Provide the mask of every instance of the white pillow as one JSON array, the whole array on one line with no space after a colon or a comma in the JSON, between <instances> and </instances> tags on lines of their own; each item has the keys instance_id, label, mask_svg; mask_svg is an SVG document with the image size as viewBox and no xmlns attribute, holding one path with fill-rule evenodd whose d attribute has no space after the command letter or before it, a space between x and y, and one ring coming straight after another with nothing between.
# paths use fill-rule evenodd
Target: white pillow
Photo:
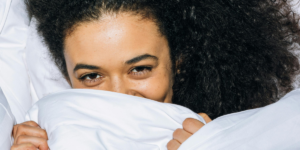
<instances>
[{"instance_id":1,"label":"white pillow","mask_svg":"<svg viewBox=\"0 0 300 150\"><path fill-rule=\"evenodd\" d=\"M25 50L26 56L26 63L28 70L29 77L32 83L34 92L32 92L36 101L49 94L58 91L65 89L70 89L71 87L60 72L58 68L55 64L51 59L48 49L44 43L43 44L43 39L38 33L36 27L36 19L32 18L29 29L29 36L27 41L27 45Z\"/></svg>"},{"instance_id":2,"label":"white pillow","mask_svg":"<svg viewBox=\"0 0 300 150\"><path fill-rule=\"evenodd\" d=\"M23 122L26 111L30 108L32 104L29 87L29 81L23 57L24 53L24 49L26 44L29 22L29 18L25 9L26 8L23 0L1 0L0 3L0 64L1 68L0 75L0 85L6 98L17 121L18 122Z\"/></svg>"},{"instance_id":3,"label":"white pillow","mask_svg":"<svg viewBox=\"0 0 300 150\"><path fill-rule=\"evenodd\" d=\"M0 130L1 128L0 135L0 146L1 150L9 150L11 145L12 141L11 135L13 126L15 124L15 120L13 115L11 111L8 103L1 89L0 90Z\"/></svg>"},{"instance_id":4,"label":"white pillow","mask_svg":"<svg viewBox=\"0 0 300 150\"><path fill-rule=\"evenodd\" d=\"M297 0L291 0L290 3L292 7L292 9L295 13L300 14L300 2Z\"/></svg>"},{"instance_id":5,"label":"white pillow","mask_svg":"<svg viewBox=\"0 0 300 150\"><path fill-rule=\"evenodd\" d=\"M3 29L6 18L8 14L11 2L11 0L2 0L0 3L0 34L2 30Z\"/></svg>"}]
</instances>

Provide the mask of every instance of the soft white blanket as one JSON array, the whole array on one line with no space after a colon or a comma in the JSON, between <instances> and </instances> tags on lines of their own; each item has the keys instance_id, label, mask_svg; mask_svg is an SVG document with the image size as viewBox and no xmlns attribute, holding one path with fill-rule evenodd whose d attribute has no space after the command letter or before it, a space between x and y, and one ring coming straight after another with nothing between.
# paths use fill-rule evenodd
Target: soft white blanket
<instances>
[{"instance_id":1,"label":"soft white blanket","mask_svg":"<svg viewBox=\"0 0 300 150\"><path fill-rule=\"evenodd\" d=\"M265 107L252 110L249 110L220 117L211 122L206 125L181 145L180 150L246 150L300 150L300 88L291 92L277 102Z\"/></svg>"},{"instance_id":2,"label":"soft white blanket","mask_svg":"<svg viewBox=\"0 0 300 150\"><path fill-rule=\"evenodd\" d=\"M123 94L94 90L69 90L48 96L39 101L29 112L28 119L36 121L43 128L47 131L49 139L48 143L51 150L121 150L165 150L167 144L172 138L173 132L178 128L182 128L182 122L187 118L194 118L204 122L204 121L199 115L184 107L172 104L161 103L155 101Z\"/></svg>"},{"instance_id":3,"label":"soft white blanket","mask_svg":"<svg viewBox=\"0 0 300 150\"><path fill-rule=\"evenodd\" d=\"M86 90L69 90L48 96L39 101L30 111L28 115L28 120L33 120L39 123L41 127L47 130L49 138L49 145L51 150L75 150L79 149L92 150L117 150L121 149L136 150L164 150L168 141L172 139L172 135L175 130L182 127L182 123L184 119L189 117L197 119L204 122L202 118L188 109L177 105L161 103L141 98L115 93L102 91ZM205 149L214 150L219 149L242 150L251 150L255 149L268 150L287 150L300 149L300 90L295 90L287 95L278 102L263 108L255 109L228 115L218 118L206 125L180 146L180 150L190 150Z\"/></svg>"}]
</instances>

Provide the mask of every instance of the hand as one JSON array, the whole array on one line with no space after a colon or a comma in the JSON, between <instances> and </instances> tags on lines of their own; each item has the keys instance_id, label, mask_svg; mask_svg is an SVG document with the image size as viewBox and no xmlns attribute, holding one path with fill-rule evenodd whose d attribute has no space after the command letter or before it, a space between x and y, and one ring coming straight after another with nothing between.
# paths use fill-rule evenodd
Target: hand
<instances>
[{"instance_id":1,"label":"hand","mask_svg":"<svg viewBox=\"0 0 300 150\"><path fill-rule=\"evenodd\" d=\"M36 149L43 150L48 150L49 148L47 142L48 139L46 131L40 128L38 124L32 121L28 121L21 124L18 124L14 126L13 131L14 142L11 148L11 150L38 150Z\"/></svg>"},{"instance_id":2,"label":"hand","mask_svg":"<svg viewBox=\"0 0 300 150\"><path fill-rule=\"evenodd\" d=\"M167 145L168 150L177 150L184 141L185 141L191 136L195 133L201 128L205 125L201 122L195 119L191 118L187 118L183 123L183 129L179 129L175 130L173 134L173 138ZM199 114L205 121L207 123L211 122L211 120L207 114L203 113L199 113Z\"/></svg>"}]
</instances>

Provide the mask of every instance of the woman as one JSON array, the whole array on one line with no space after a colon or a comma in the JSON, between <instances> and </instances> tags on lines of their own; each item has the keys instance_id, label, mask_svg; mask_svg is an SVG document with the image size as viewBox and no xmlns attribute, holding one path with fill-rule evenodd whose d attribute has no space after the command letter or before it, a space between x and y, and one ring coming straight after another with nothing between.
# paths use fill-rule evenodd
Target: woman
<instances>
[{"instance_id":1,"label":"woman","mask_svg":"<svg viewBox=\"0 0 300 150\"><path fill-rule=\"evenodd\" d=\"M240 111L264 106L274 102L291 90L293 79L299 68L298 60L291 52L294 43L299 41L299 29L297 15L293 14L288 3L284 1L255 0L251 1L243 0L216 0L190 1L138 0L133 1L121 0L63 0L53 0L49 1L37 0L28 0L28 11L39 21L38 28L50 50L53 59L73 88L83 88L105 90L138 96L162 102L173 103L188 107L196 112L203 112L213 119L219 116ZM47 136L45 132L38 128L36 123L30 122L25 125L16 125L14 131L14 136L16 140L12 149L21 149L27 147L47 149L46 142ZM196 125L179 130L174 133L174 140L169 142L168 149L177 149L194 131L199 129L203 124L192 121Z\"/></svg>"}]
</instances>

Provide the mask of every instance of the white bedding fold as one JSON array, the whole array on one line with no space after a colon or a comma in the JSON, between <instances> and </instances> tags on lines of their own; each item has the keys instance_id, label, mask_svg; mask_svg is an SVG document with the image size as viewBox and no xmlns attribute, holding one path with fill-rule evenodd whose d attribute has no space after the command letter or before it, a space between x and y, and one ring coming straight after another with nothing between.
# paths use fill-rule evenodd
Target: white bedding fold
<instances>
[{"instance_id":1,"label":"white bedding fold","mask_svg":"<svg viewBox=\"0 0 300 150\"><path fill-rule=\"evenodd\" d=\"M11 135L13 127L13 126L15 123L15 119L10 109L10 107L0 87L0 149L3 150L9 150L11 145Z\"/></svg>"},{"instance_id":2,"label":"white bedding fold","mask_svg":"<svg viewBox=\"0 0 300 150\"><path fill-rule=\"evenodd\" d=\"M26 45L26 41L28 33L28 28L30 19L27 14L26 10L26 6L23 0L0 0L0 65L1 69L0 74L0 86L3 91L6 97L7 101L11 108L11 110L17 122L20 123L24 122L24 117L26 113L32 105L31 97L29 87L29 81L24 61L23 59L24 55L24 49Z\"/></svg>"},{"instance_id":3,"label":"white bedding fold","mask_svg":"<svg viewBox=\"0 0 300 150\"><path fill-rule=\"evenodd\" d=\"M204 126L202 129L197 132L190 138L182 144L179 150L225 150L296 150L300 150L300 88L291 92L275 103L265 107L231 114L218 118Z\"/></svg>"},{"instance_id":4,"label":"white bedding fold","mask_svg":"<svg viewBox=\"0 0 300 150\"><path fill-rule=\"evenodd\" d=\"M195 118L203 122L202 118L188 109L183 107L171 104L161 103L137 97L121 94L103 91L89 90L69 90L48 96L39 101L30 111L27 119L36 121L48 132L50 149L57 150L79 149L94 150L117 150L121 149L136 150L165 150L167 142L171 140L173 132L178 128L182 128L182 122L187 118ZM300 88L288 94L279 101L271 105L265 107L222 116L207 124L181 145L180 150L217 150L221 149L240 150L251 150L255 149L268 150L292 150L300 149Z\"/></svg>"},{"instance_id":5,"label":"white bedding fold","mask_svg":"<svg viewBox=\"0 0 300 150\"><path fill-rule=\"evenodd\" d=\"M173 132L178 128L182 128L182 122L187 118L194 118L204 122L202 118L188 109L177 105L157 102L152 100L121 94L104 91L92 90L68 90L62 92L47 96L39 101L29 112L28 119L38 122L39 125L47 131L49 139L48 143L51 150L65 150L70 149L74 150L78 149L93 150L105 150L103 149L114 150L124 149L133 150L165 150L167 144L172 138Z\"/></svg>"}]
</instances>

